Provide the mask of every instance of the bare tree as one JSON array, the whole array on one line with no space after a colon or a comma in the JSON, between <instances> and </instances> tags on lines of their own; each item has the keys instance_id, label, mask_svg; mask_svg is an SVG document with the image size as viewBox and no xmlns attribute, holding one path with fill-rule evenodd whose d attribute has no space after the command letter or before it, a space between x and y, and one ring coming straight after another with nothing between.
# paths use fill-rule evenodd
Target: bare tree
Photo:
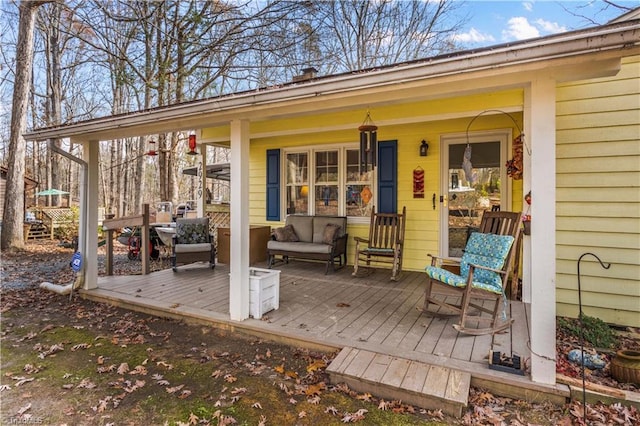
<instances>
[{"instance_id":1,"label":"bare tree","mask_svg":"<svg viewBox=\"0 0 640 426\"><path fill-rule=\"evenodd\" d=\"M218 1L170 0L151 2L139 0L89 1L69 0L48 9L55 28L43 28L42 69L51 68L48 82L36 81L42 97L32 103L34 127L56 124L108 114L124 113L282 83L290 80L303 68L314 66L325 74L368 68L425 57L452 49L450 36L458 24L445 24L457 5L450 0L428 1L421 0L391 1L343 0L317 2L285 0L222 0ZM170 133L101 143L101 171L103 203L123 215L138 210L143 201L183 201L187 194L179 170L191 162L183 154L186 134ZM153 159L144 156L149 138L154 138L159 155ZM63 53L91 51L90 55L64 58ZM60 64L58 75L48 64ZM73 72L74 69L91 69L91 72ZM67 45L69 39L78 40L76 45ZM81 83L84 90L74 91Z\"/></svg>"},{"instance_id":2,"label":"bare tree","mask_svg":"<svg viewBox=\"0 0 640 426\"><path fill-rule=\"evenodd\" d=\"M604 0L603 1L597 2L590 1L585 3L581 2L570 3L567 5L559 3L562 8L568 13L581 19L585 26L601 25L607 23L600 20L593 19L594 17L603 16L609 16L601 13L610 10L618 11L620 15L621 15L634 9L638 5L632 6L627 6L614 1ZM596 13L592 12L594 7L599 9ZM588 10L587 15L582 11Z\"/></svg>"},{"instance_id":3,"label":"bare tree","mask_svg":"<svg viewBox=\"0 0 640 426\"><path fill-rule=\"evenodd\" d=\"M324 68L329 73L359 70L432 56L452 49L451 37L459 28L461 21L445 19L452 16L457 4L450 0L428 1L415 0L399 1L338 0L319 3L317 16L320 21L318 38L326 61Z\"/></svg>"},{"instance_id":4,"label":"bare tree","mask_svg":"<svg viewBox=\"0 0 640 426\"><path fill-rule=\"evenodd\" d=\"M11 133L8 151L9 159L5 198L3 209L3 221L0 245L2 249L22 248L24 244L23 222L25 213L23 204L24 194L25 159L26 145L23 134L26 129L27 106L30 88L30 79L33 61L33 45L36 9L49 1L21 1L19 5L19 22L18 39L16 55L16 74L14 84L11 125Z\"/></svg>"}]
</instances>

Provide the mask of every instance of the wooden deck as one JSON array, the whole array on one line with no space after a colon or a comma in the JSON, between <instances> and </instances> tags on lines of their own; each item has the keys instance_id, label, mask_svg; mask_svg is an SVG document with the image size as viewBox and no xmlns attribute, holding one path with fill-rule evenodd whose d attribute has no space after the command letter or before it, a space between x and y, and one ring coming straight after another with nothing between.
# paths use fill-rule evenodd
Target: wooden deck
<instances>
[{"instance_id":1,"label":"wooden deck","mask_svg":"<svg viewBox=\"0 0 640 426\"><path fill-rule=\"evenodd\" d=\"M466 372L471 374L471 385L486 388L500 395L533 400L552 400L562 403L569 393L563 386L547 386L534 383L527 377L488 369L489 350L518 355L527 363L530 356L529 348L528 305L520 302L510 302L510 316L516 320L510 329L494 336L471 336L458 333L452 326L456 318L428 315L420 311L424 298L424 275L417 272L404 272L398 282L389 282L390 270L376 270L365 278L351 277L352 267L348 266L334 273L324 274L325 264L292 260L289 264L278 264L273 268L281 270L279 309L265 314L262 319L250 319L240 322L229 320L229 267L219 263L213 271L203 263L180 267L177 273L167 269L147 275L99 277L97 290L81 291L84 297L105 301L121 306L162 316L209 323L218 327L258 334L264 337L308 347L331 349L353 348Z\"/></svg>"}]
</instances>

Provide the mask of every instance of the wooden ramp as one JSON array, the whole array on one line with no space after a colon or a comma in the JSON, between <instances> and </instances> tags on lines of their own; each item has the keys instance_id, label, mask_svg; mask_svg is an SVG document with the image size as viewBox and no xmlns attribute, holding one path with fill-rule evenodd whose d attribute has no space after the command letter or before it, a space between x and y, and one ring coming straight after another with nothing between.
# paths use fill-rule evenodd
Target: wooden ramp
<instances>
[{"instance_id":1,"label":"wooden ramp","mask_svg":"<svg viewBox=\"0 0 640 426\"><path fill-rule=\"evenodd\" d=\"M326 369L332 383L346 383L350 388L359 392L367 392L378 397L393 400L398 400L427 409L442 409L443 412L456 417L461 417L463 410L467 408L471 377L470 373L402 358L349 347L345 347Z\"/></svg>"}]
</instances>

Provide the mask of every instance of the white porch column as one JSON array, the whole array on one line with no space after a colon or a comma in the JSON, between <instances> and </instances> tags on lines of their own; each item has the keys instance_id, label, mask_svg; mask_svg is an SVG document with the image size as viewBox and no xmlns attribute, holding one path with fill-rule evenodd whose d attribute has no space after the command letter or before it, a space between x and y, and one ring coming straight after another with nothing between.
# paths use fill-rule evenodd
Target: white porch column
<instances>
[{"instance_id":1,"label":"white porch column","mask_svg":"<svg viewBox=\"0 0 640 426\"><path fill-rule=\"evenodd\" d=\"M533 382L555 384L556 330L556 164L555 144L556 138L556 81L548 76L542 75L531 83L528 95L530 108L530 135L527 139L531 152L531 169L529 180L532 197L531 212L532 217L530 243L531 301L531 374Z\"/></svg>"},{"instance_id":2,"label":"white porch column","mask_svg":"<svg viewBox=\"0 0 640 426\"><path fill-rule=\"evenodd\" d=\"M230 226L231 237L230 242L230 319L240 321L248 318L249 314L249 171L249 120L233 120L230 124L231 157L230 172L230 209L231 213Z\"/></svg>"},{"instance_id":3,"label":"white porch column","mask_svg":"<svg viewBox=\"0 0 640 426\"><path fill-rule=\"evenodd\" d=\"M99 179L98 181L99 159L99 141L83 141L83 158L88 164L86 171L87 175L83 177L80 184L81 208L85 208L84 223L80 224L81 229L85 232L84 236L79 234L79 250L83 254L84 274L84 289L92 289L97 288L97 280L98 272L97 261L98 237L97 233L98 227Z\"/></svg>"}]
</instances>

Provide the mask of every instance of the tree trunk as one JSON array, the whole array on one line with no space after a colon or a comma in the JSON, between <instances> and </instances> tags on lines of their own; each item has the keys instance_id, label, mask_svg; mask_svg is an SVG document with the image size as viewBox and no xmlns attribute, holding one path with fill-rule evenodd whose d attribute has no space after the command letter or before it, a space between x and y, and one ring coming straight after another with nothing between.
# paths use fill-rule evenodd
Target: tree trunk
<instances>
[{"instance_id":1,"label":"tree trunk","mask_svg":"<svg viewBox=\"0 0 640 426\"><path fill-rule=\"evenodd\" d=\"M24 247L24 236L23 225L25 213L24 208L24 188L26 144L23 135L26 128L26 117L34 52L34 42L35 14L37 7L47 2L43 1L24 1L19 3L19 25L16 55L16 72L14 86L8 160L8 168L5 197L3 209L3 220L0 246L3 250L20 248Z\"/></svg>"},{"instance_id":2,"label":"tree trunk","mask_svg":"<svg viewBox=\"0 0 640 426\"><path fill-rule=\"evenodd\" d=\"M47 121L49 126L53 126L61 124L61 106L62 98L60 30L60 17L62 9L62 4L56 2L51 5L50 22L47 29L47 44L48 70L47 74L48 84L48 90L49 116ZM49 188L64 189L61 184L62 182L60 158L56 152L50 150L50 174L51 178ZM52 206L59 206L61 203L61 197L55 195L50 197ZM52 142L58 149L62 147L59 139L54 139Z\"/></svg>"}]
</instances>

